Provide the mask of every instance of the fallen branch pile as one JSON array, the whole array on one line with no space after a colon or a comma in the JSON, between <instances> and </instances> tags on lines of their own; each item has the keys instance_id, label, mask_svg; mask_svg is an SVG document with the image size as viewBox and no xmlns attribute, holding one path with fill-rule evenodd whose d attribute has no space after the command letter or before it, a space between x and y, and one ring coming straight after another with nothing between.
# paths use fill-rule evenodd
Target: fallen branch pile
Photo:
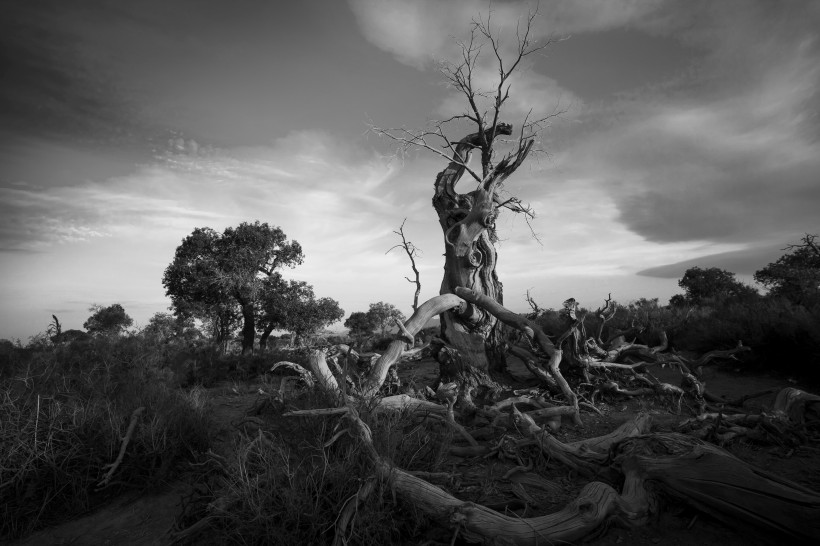
<instances>
[{"instance_id":1,"label":"fallen branch pile","mask_svg":"<svg viewBox=\"0 0 820 546\"><path fill-rule=\"evenodd\" d=\"M699 377L699 368L718 358L728 358L748 349L741 344L729 351L713 352L691 361L665 352L669 343L663 335L661 345L650 347L625 341L623 333L603 343L601 333L582 342L590 351L576 353L584 319L570 312L573 323L554 343L532 319L513 313L489 298L460 287L455 294L438 296L420 306L411 318L401 325L396 340L361 373L360 357L344 346L334 352L312 351L306 369L292 363L277 363L274 367L296 368L306 382L328 393L338 404L334 408L297 411L285 415L345 419L348 428L334 436L329 445L346 432L363 443L377 476L407 502L471 541L537 544L579 540L612 519L629 526L642 525L659 510L661 493L732 524L800 541L820 538L820 494L751 466L710 442L724 443L738 437L794 445L807 440L805 431L820 419L820 397L794 389L781 390L771 411L756 415L745 413L732 403L742 404L748 397L730 402L711 395ZM574 500L556 513L534 517L511 517L484 506L460 500L419 476L400 470L376 451L370 429L361 415L397 411L445 423L466 445L453 445L449 452L460 457L504 455L520 461L520 468L527 469L521 458L521 449L534 446L553 464L560 464L591 480ZM536 380L539 388L510 392L496 402L476 408L462 403L465 399L441 383L429 397L421 393L381 396L380 389L414 336L432 315L447 309L464 308L466 302L487 311L520 334L520 343L511 346L510 353L521 358ZM595 402L602 397L629 397L646 396L669 401L674 411L680 415L684 399L694 415L674 432L651 432L649 415L643 414L607 435L570 443L561 442L554 435L564 417L582 427L582 410L601 413ZM681 372L680 387L659 381L646 368L660 364L672 365ZM493 446L480 441L497 437L500 430L504 437ZM565 373L581 379L572 386Z\"/></svg>"}]
</instances>

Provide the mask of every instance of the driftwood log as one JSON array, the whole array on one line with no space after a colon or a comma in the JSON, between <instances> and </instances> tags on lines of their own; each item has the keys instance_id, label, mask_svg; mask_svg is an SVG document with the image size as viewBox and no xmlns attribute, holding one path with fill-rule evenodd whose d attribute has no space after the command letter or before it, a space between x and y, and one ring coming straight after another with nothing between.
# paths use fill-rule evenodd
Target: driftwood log
<instances>
[{"instance_id":1,"label":"driftwood log","mask_svg":"<svg viewBox=\"0 0 820 546\"><path fill-rule=\"evenodd\" d=\"M580 400L559 369L561 352L533 322L472 291L457 288L457 295L439 296L423 304L401 328L401 334L377 360L362 384L351 390L337 365L333 372L321 350L311 353L308 366L317 386L333 396L339 406L322 410L303 410L285 415L318 416L341 416L348 421L348 431L361 439L376 475L387 482L398 497L470 541L524 545L570 542L582 539L612 520L628 526L644 525L660 508L659 492L743 530L804 543L820 539L820 494L748 464L719 447L690 434L650 432L650 416L642 414L606 435L571 443L560 442L551 432L554 418L566 415L580 423ZM408 334L413 336L434 313L463 306L465 301L495 316L501 322L519 330L550 360L547 365L530 352L531 364L552 381L569 404L554 406L538 395L523 394L481 410L497 428L500 424L523 435L516 446L536 445L553 463L565 466L592 480L582 489L577 498L555 513L529 518L511 517L485 506L461 500L418 475L401 470L375 452L371 431L358 412L411 412L446 422L470 445L452 448L463 456L488 455L491 449L477 443L478 431L469 431L457 422L452 403L448 406L406 395L376 396L388 370L400 360ZM795 389L785 389L778 394L770 416L716 414L727 426L748 426L771 418L796 428L820 418L820 397ZM707 391L684 364L681 368L683 380L692 384L681 389L628 370L634 379L646 382L646 393L667 393L679 398L693 390L703 399ZM714 415L702 411L691 423L707 423ZM639 395L645 392L627 392L616 385L623 395ZM517 405L534 408L521 412Z\"/></svg>"}]
</instances>

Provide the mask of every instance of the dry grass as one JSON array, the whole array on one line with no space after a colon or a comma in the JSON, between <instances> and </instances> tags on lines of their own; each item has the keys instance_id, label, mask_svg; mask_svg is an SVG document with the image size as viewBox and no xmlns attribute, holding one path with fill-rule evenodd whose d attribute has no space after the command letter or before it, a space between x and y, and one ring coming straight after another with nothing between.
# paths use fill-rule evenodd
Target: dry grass
<instances>
[{"instance_id":1,"label":"dry grass","mask_svg":"<svg viewBox=\"0 0 820 546\"><path fill-rule=\"evenodd\" d=\"M20 355L19 359L7 364L0 379L0 443L3 455L0 459L0 538L20 537L40 527L69 519L98 505L112 495L127 489L144 489L160 485L177 471L179 462L193 459L196 453L207 449L211 439L211 427L207 404L199 390L180 391L167 387L168 379L155 358L134 340L100 338L78 347L51 347ZM122 462L106 487L98 487L107 465L117 458L132 412L141 405L147 408L137 425Z\"/></svg>"},{"instance_id":2,"label":"dry grass","mask_svg":"<svg viewBox=\"0 0 820 546\"><path fill-rule=\"evenodd\" d=\"M314 418L281 416L285 409L330 407L330 402L315 392L307 392L288 403L271 405L262 418L264 424L258 430L239 436L229 457L211 457L211 464L203 463L209 476L206 487L201 487L196 499L192 499L178 523L181 530L201 522L191 533L179 535L181 544L332 544L337 534L337 524L343 508L353 502L356 507L353 518L343 535L347 544L379 544L418 543L419 534L427 531L429 524L421 520L405 505L400 506L387 485L377 480L369 494L364 495L365 483L374 479L370 460L358 440L340 433L338 417ZM377 441L376 449L403 469L437 472L441 470L451 437L450 432L435 421L420 421L404 414L367 419Z\"/></svg>"}]
</instances>

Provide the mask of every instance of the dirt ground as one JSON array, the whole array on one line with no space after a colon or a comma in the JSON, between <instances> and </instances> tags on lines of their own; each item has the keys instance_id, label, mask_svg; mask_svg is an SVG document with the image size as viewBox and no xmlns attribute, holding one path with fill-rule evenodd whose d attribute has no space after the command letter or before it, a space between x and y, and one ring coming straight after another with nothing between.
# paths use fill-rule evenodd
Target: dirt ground
<instances>
[{"instance_id":1,"label":"dirt ground","mask_svg":"<svg viewBox=\"0 0 820 546\"><path fill-rule=\"evenodd\" d=\"M20 546L59 545L111 545L134 546L163 545L170 543L169 533L182 506L181 499L191 491L190 485L177 481L161 493L149 495L125 495L92 513L53 528L45 529L13 544ZM665 507L659 519L642 528L628 529L613 525L583 543L598 546L621 544L662 544L666 546L687 545L749 545L772 543L759 536L740 533L724 524L691 509L672 503ZM814 443L792 450L741 443L736 443L728 448L739 458L815 490L820 490L820 444ZM673 415L665 405L645 400L619 399L600 405L603 415L583 413L585 427L579 429L566 423L556 435L560 440L568 441L607 433L642 411L652 414L654 429L669 429L688 415ZM215 418L219 426L221 447L226 448L232 440L236 427L257 400L258 383L241 385L225 383L209 390ZM729 368L707 368L703 376L710 393L730 398L767 389L797 386L788 380ZM556 511L583 486L584 481L558 467L544 477L558 485L552 498L536 498L539 503L517 514L527 517ZM431 385L437 375L437 365L430 360L400 365L400 378ZM484 460L481 472L501 476L511 466ZM662 380L678 385L678 375L676 371L653 369L653 373ZM467 491L463 499L490 504L493 499L484 491L471 495ZM770 407L774 396L770 395L747 402L748 407ZM474 461L460 461L454 457L454 468L477 467ZM525 374L523 367L512 364L512 371Z\"/></svg>"}]
</instances>

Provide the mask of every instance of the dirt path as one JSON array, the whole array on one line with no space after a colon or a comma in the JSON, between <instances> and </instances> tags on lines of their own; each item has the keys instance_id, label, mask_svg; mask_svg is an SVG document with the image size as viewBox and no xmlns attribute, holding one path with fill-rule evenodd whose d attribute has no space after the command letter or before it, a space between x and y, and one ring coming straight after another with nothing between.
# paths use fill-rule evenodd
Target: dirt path
<instances>
[{"instance_id":1,"label":"dirt path","mask_svg":"<svg viewBox=\"0 0 820 546\"><path fill-rule=\"evenodd\" d=\"M168 486L167 490L159 494L141 496L129 495L121 497L95 512L59 526L40 531L14 544L18 546L61 545L113 545L134 546L165 545L170 543L169 532L181 507L180 500L192 489L188 484L178 482ZM638 529L609 528L602 536L585 542L592 545L637 544L692 545L703 546L760 544L753 537L741 536L724 525L692 510L670 506L657 521ZM740 458L820 491L820 450L810 445L791 451L774 447L755 447L748 444L737 443L729 449ZM215 419L218 427L218 441L214 448L220 454L227 455L239 424L257 400L257 385L240 387L227 383L209 389ZM588 414L585 429L563 428L559 436L568 439L592 436L608 432L640 411L648 411L659 428L670 428L682 418L648 401L638 400L618 400L603 406L603 416ZM763 375L750 375L729 370L706 369L705 376L707 387L713 394L730 398L761 390L794 386L785 380ZM401 364L400 374L405 381L412 378L418 383L431 383L436 374L435 364L428 361ZM677 384L679 375L672 370L653 370L661 379ZM771 406L773 394L747 403L752 407Z\"/></svg>"}]
</instances>

